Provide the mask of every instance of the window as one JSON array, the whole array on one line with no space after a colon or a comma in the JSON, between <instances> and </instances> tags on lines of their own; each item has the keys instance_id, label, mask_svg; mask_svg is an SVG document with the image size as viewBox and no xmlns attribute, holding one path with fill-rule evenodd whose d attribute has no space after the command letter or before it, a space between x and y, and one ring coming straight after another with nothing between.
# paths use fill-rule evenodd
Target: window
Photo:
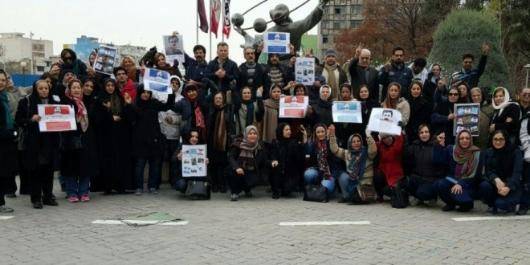
<instances>
[{"instance_id":1,"label":"window","mask_svg":"<svg viewBox=\"0 0 530 265\"><path fill-rule=\"evenodd\" d=\"M336 7L335 10L335 14L341 14L341 8L340 7Z\"/></svg>"},{"instance_id":2,"label":"window","mask_svg":"<svg viewBox=\"0 0 530 265\"><path fill-rule=\"evenodd\" d=\"M322 43L328 43L328 37L327 36L323 36L322 39Z\"/></svg>"},{"instance_id":3,"label":"window","mask_svg":"<svg viewBox=\"0 0 530 265\"><path fill-rule=\"evenodd\" d=\"M362 5L353 5L351 8L351 13L356 16L362 14Z\"/></svg>"},{"instance_id":4,"label":"window","mask_svg":"<svg viewBox=\"0 0 530 265\"><path fill-rule=\"evenodd\" d=\"M333 29L340 29L341 27L341 23L339 22L334 22L333 25Z\"/></svg>"}]
</instances>

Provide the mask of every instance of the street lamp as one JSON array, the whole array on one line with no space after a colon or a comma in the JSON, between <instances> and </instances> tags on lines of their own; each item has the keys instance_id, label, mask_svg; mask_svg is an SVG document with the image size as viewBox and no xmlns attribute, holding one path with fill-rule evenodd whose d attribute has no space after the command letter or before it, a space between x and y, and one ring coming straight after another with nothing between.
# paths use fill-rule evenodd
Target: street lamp
<instances>
[{"instance_id":1,"label":"street lamp","mask_svg":"<svg viewBox=\"0 0 530 265\"><path fill-rule=\"evenodd\" d=\"M529 78L530 68L530 64L525 65L524 67L526 70L527 75L526 76L526 83L525 88L529 88L528 83L529 85Z\"/></svg>"}]
</instances>

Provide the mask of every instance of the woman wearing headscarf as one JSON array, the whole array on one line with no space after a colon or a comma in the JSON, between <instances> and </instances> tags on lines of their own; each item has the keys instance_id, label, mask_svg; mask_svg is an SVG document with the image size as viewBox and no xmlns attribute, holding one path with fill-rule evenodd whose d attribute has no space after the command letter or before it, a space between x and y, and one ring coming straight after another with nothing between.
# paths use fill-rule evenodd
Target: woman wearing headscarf
<instances>
[{"instance_id":1,"label":"woman wearing headscarf","mask_svg":"<svg viewBox=\"0 0 530 265\"><path fill-rule=\"evenodd\" d=\"M16 141L17 133L15 129L15 119L12 113L8 96L7 88L8 78L7 74L2 70L0 70L0 161L2 161L3 165L0 169L0 214L13 212L13 209L5 206L5 201L4 197L6 192L12 192L10 189L13 184L17 168L17 148Z\"/></svg>"},{"instance_id":2,"label":"woman wearing headscarf","mask_svg":"<svg viewBox=\"0 0 530 265\"><path fill-rule=\"evenodd\" d=\"M348 149L347 143L349 137L353 134L357 134L364 135L364 127L362 123L336 123L336 139L339 146ZM352 88L350 84L346 83L341 86L339 98L340 101L358 101L353 96L352 92Z\"/></svg>"},{"instance_id":3,"label":"woman wearing headscarf","mask_svg":"<svg viewBox=\"0 0 530 265\"><path fill-rule=\"evenodd\" d=\"M256 100L252 99L252 91L250 87L246 86L241 89L241 95L237 97L234 103L234 108L235 130L234 135L239 137L243 135L246 127L252 125L257 126L259 122L261 122L263 118L263 109L262 90L258 89L256 95Z\"/></svg>"},{"instance_id":4,"label":"woman wearing headscarf","mask_svg":"<svg viewBox=\"0 0 530 265\"><path fill-rule=\"evenodd\" d=\"M505 130L508 134L508 141L513 144L516 144L516 140L519 133L518 127L519 125L520 109L517 103L510 101L510 97L509 93L507 89L503 87L498 87L492 92L493 97L492 104L494 111L493 116L490 122L490 127L489 132L492 133L497 130Z\"/></svg>"},{"instance_id":5,"label":"woman wearing headscarf","mask_svg":"<svg viewBox=\"0 0 530 265\"><path fill-rule=\"evenodd\" d=\"M418 199L420 204L426 201L434 200L438 197L435 183L446 174L446 167L435 160L434 150L436 143L441 140L438 135L436 140L432 137L429 126L426 124L421 124L418 129L418 135L416 140L406 147L404 155L404 164L405 174L407 175L406 188L409 194Z\"/></svg>"},{"instance_id":6,"label":"woman wearing headscarf","mask_svg":"<svg viewBox=\"0 0 530 265\"><path fill-rule=\"evenodd\" d=\"M167 102L163 103L152 97L152 91L145 90L141 85L138 90L138 96L134 105L132 97L126 93L124 98L127 118L132 126L132 153L136 161L135 168L135 179L136 195L142 195L144 186L144 171L147 164L149 165L148 189L149 193L157 194L161 179L161 162L165 143L165 139L161 131L158 119L158 113L167 110L174 105L174 95L169 95Z\"/></svg>"},{"instance_id":7,"label":"woman wearing headscarf","mask_svg":"<svg viewBox=\"0 0 530 265\"><path fill-rule=\"evenodd\" d=\"M319 98L316 102L311 105L312 111L312 124L317 124L321 123L327 126L333 123L332 115L332 111L331 88L327 85L322 85L319 90Z\"/></svg>"},{"instance_id":8,"label":"woman wearing headscarf","mask_svg":"<svg viewBox=\"0 0 530 265\"><path fill-rule=\"evenodd\" d=\"M58 156L59 134L52 132L41 132L39 128L39 121L43 118L38 115L38 104L59 104L60 102L56 96L52 96L50 92L50 85L44 80L37 80L33 86L33 93L28 97L23 98L19 103L15 119L17 126L22 127L26 133L23 153L24 159L22 166L28 169L30 178L31 192L31 201L35 209L42 209L44 205L56 206L58 205L53 194L53 176Z\"/></svg>"},{"instance_id":9,"label":"woman wearing headscarf","mask_svg":"<svg viewBox=\"0 0 530 265\"><path fill-rule=\"evenodd\" d=\"M333 195L335 188L335 177L338 171L338 163L334 158L327 139L328 134L326 125L319 123L314 126L312 135L312 139L309 143L307 140L307 134L304 129L303 135L304 133L305 152L306 156L307 168L304 173L304 181L306 185L315 185L319 183L326 188L328 195Z\"/></svg>"},{"instance_id":10,"label":"woman wearing headscarf","mask_svg":"<svg viewBox=\"0 0 530 265\"><path fill-rule=\"evenodd\" d=\"M518 147L508 141L508 134L504 131L498 130L493 133L492 138L491 147L486 150L484 156L484 170L483 181L479 187L479 192L482 199L490 208L492 213L503 212L514 212L517 204L519 204L522 192L522 187L521 183L523 167L523 163L522 154Z\"/></svg>"},{"instance_id":11,"label":"woman wearing headscarf","mask_svg":"<svg viewBox=\"0 0 530 265\"><path fill-rule=\"evenodd\" d=\"M207 152L209 159L209 176L212 186L212 192L217 192L226 193L227 189L226 187L227 183L224 168L228 162L227 152L230 146L231 137L234 131L233 124L231 119L232 115L230 106L226 102L225 94L219 90L213 96L213 100L209 109L208 122L209 133L208 136L208 152Z\"/></svg>"},{"instance_id":12,"label":"woman wearing headscarf","mask_svg":"<svg viewBox=\"0 0 530 265\"><path fill-rule=\"evenodd\" d=\"M292 137L292 131L290 125L286 123L280 123L276 130L276 139L273 141L268 153L271 164L270 180L272 191L272 198L277 199L281 196L287 196L298 187L299 178L302 172L300 165L302 165L304 157L303 155L304 147L302 143L296 139Z\"/></svg>"},{"instance_id":13,"label":"woman wearing headscarf","mask_svg":"<svg viewBox=\"0 0 530 265\"><path fill-rule=\"evenodd\" d=\"M430 118L433 108L432 106L423 95L423 91L421 82L414 80L411 85L409 92L410 97L409 101L410 107L410 119L408 124L406 128L407 137L409 142L412 142L418 138L419 133L418 129L421 124L430 124Z\"/></svg>"},{"instance_id":14,"label":"woman wearing headscarf","mask_svg":"<svg viewBox=\"0 0 530 265\"><path fill-rule=\"evenodd\" d=\"M479 136L475 138L474 142L475 142L478 147L482 149L486 149L489 144L489 126L490 120L493 115L494 110L492 106L486 102L482 91L479 87L471 88L470 94L471 94L472 103L476 103L480 104L479 123Z\"/></svg>"},{"instance_id":15,"label":"woman wearing headscarf","mask_svg":"<svg viewBox=\"0 0 530 265\"><path fill-rule=\"evenodd\" d=\"M346 163L346 170L340 173L338 182L342 192L342 196L338 202L366 203L366 199L361 197L359 190L363 189L364 190L370 189L372 194L376 193L373 187L373 160L377 154L377 147L372 137L368 134L366 147L363 143L362 136L356 132L349 137L347 144L347 148L341 148L338 146L334 131L334 126L331 124L330 129L329 140L331 152Z\"/></svg>"},{"instance_id":16,"label":"woman wearing headscarf","mask_svg":"<svg viewBox=\"0 0 530 265\"><path fill-rule=\"evenodd\" d=\"M259 172L266 166L267 160L267 155L259 138L259 131L255 126L251 125L245 128L243 138L237 139L232 145L229 154L229 182L231 193L231 201L238 201L240 192L244 191L246 197L252 197L251 189L258 181Z\"/></svg>"},{"instance_id":17,"label":"woman wearing headscarf","mask_svg":"<svg viewBox=\"0 0 530 265\"><path fill-rule=\"evenodd\" d=\"M373 99L372 98L370 94L370 90L369 90L367 85L361 85L358 94L354 96L357 99L361 102L362 118L362 127L361 134L365 134L365 132L371 113L372 109L380 106L380 104Z\"/></svg>"},{"instance_id":18,"label":"woman wearing headscarf","mask_svg":"<svg viewBox=\"0 0 530 265\"><path fill-rule=\"evenodd\" d=\"M94 136L92 126L89 117L89 111L83 100L83 89L80 81L76 79L70 81L65 92L65 96L64 103L73 107L75 112L75 117L77 125L77 130L65 132L61 133L61 175L64 177L68 201L73 203L81 201L87 203L90 199L89 193L90 183L90 179L94 177L97 173L97 155L94 146Z\"/></svg>"},{"instance_id":19,"label":"woman wearing headscarf","mask_svg":"<svg viewBox=\"0 0 530 265\"><path fill-rule=\"evenodd\" d=\"M132 189L134 186L131 145L131 131L132 129L129 117L126 113L126 108L131 107L126 105L116 86L116 82L112 79L108 78L103 82L103 88L98 97L94 105L97 145L100 170L96 182L102 183L102 187L106 195L112 194L115 191L121 194L126 193L126 189ZM99 191L93 188L92 191Z\"/></svg>"},{"instance_id":20,"label":"woman wearing headscarf","mask_svg":"<svg viewBox=\"0 0 530 265\"><path fill-rule=\"evenodd\" d=\"M455 115L454 112L454 104L458 102L459 94L458 90L455 88L451 88L448 93L448 101L443 102L437 105L436 106L431 116L431 120L432 126L434 132L444 132L446 139L446 144L453 144L454 142L453 132Z\"/></svg>"},{"instance_id":21,"label":"woman wearing headscarf","mask_svg":"<svg viewBox=\"0 0 530 265\"><path fill-rule=\"evenodd\" d=\"M405 98L401 97L401 85L396 82L392 82L388 85L387 94L385 98L381 105L384 108L396 109L401 113L402 117L401 125L404 129L406 127L409 121L410 117L410 107L409 103Z\"/></svg>"},{"instance_id":22,"label":"woman wearing headscarf","mask_svg":"<svg viewBox=\"0 0 530 265\"><path fill-rule=\"evenodd\" d=\"M445 162L449 169L448 173L446 177L436 182L437 191L439 196L446 204L442 209L444 211L452 211L458 206L458 211L465 212L470 211L473 207L477 189L477 180L481 173L480 166L480 149L473 144L473 140L470 132L466 130L461 130L456 137L456 144L443 147L444 143L442 142L435 147L435 154L437 161Z\"/></svg>"},{"instance_id":23,"label":"woman wearing headscarf","mask_svg":"<svg viewBox=\"0 0 530 265\"><path fill-rule=\"evenodd\" d=\"M276 129L278 125L279 109L279 102L281 94L282 88L277 84L275 84L270 87L269 94L270 98L263 101L264 110L263 119L263 125L262 123L263 130L262 134L263 138L263 142L267 145L273 144L272 142L276 137Z\"/></svg>"},{"instance_id":24,"label":"woman wearing headscarf","mask_svg":"<svg viewBox=\"0 0 530 265\"><path fill-rule=\"evenodd\" d=\"M207 122L206 120L208 112L207 111L207 103L205 99L206 95L205 96L204 91L194 84L189 84L184 87L182 94L185 97L176 104L176 110L181 112L183 120L185 124L182 134L188 134L193 127L198 130L202 139L207 139L207 127L206 129Z\"/></svg>"}]
</instances>

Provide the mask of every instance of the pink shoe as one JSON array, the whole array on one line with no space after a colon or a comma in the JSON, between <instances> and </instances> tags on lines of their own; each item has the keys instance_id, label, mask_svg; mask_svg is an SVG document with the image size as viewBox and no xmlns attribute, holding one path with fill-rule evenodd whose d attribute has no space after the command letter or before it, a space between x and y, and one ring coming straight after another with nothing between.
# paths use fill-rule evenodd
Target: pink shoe
<instances>
[{"instance_id":1,"label":"pink shoe","mask_svg":"<svg viewBox=\"0 0 530 265\"><path fill-rule=\"evenodd\" d=\"M74 203L75 203L79 202L79 198L76 196L69 196L68 199L69 202Z\"/></svg>"},{"instance_id":2,"label":"pink shoe","mask_svg":"<svg viewBox=\"0 0 530 265\"><path fill-rule=\"evenodd\" d=\"M81 196L81 200L82 202L86 202L90 201L90 198L88 194L85 194Z\"/></svg>"}]
</instances>

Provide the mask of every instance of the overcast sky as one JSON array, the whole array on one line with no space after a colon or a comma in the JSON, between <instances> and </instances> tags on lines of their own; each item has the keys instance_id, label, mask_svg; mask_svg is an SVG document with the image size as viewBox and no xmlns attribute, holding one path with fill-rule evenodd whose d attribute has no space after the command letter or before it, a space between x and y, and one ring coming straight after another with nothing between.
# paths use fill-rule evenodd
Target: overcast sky
<instances>
[{"instance_id":1,"label":"overcast sky","mask_svg":"<svg viewBox=\"0 0 530 265\"><path fill-rule=\"evenodd\" d=\"M52 40L54 44L54 53L59 54L63 44L74 43L76 38L82 35L99 38L102 42L110 42L121 45L126 44L144 46L148 48L156 45L160 50L162 46L162 35L167 35L175 30L184 35L184 47L187 52L191 53L196 37L196 0L190 0L80 0L2 0L0 11L0 32L23 32L29 38L29 32L35 33L34 38L39 38ZM285 3L292 9L305 0L270 0L246 15L244 26L251 26L256 18L261 17L269 20L269 10L279 3ZM238 45L243 44L243 39L239 34L232 30L230 37L227 41L230 46L231 57L237 61L241 61L242 52ZM231 13L241 13L262 0L231 0ZM293 21L302 18L318 5L319 0L311 0L309 3L292 14ZM203 44L210 53L208 34L199 32L199 43ZM220 39L221 29L220 25L219 34L219 39L212 38L213 48ZM208 14L210 0L204 0ZM310 33L316 34L316 26Z\"/></svg>"}]
</instances>

